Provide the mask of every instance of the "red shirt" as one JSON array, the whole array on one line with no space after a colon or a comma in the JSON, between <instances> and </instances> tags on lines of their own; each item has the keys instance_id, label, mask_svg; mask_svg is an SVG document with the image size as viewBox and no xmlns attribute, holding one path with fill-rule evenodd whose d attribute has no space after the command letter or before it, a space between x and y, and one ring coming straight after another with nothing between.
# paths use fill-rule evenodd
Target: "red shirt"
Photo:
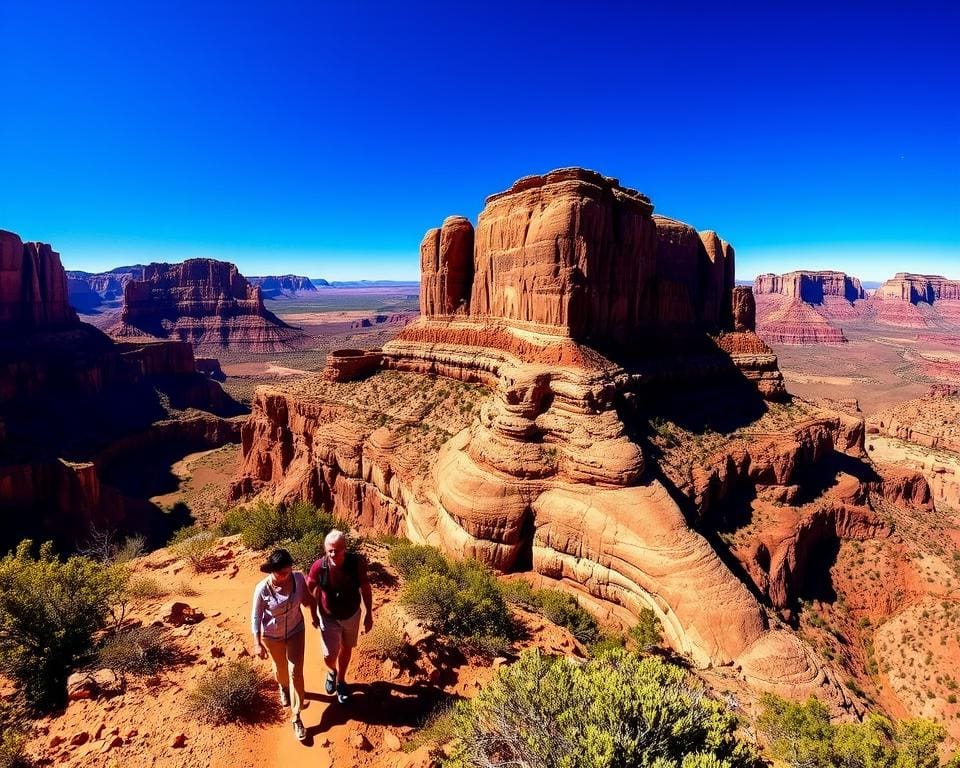
<instances>
[{"instance_id":1,"label":"red shirt","mask_svg":"<svg viewBox=\"0 0 960 768\"><path fill-rule=\"evenodd\" d=\"M342 566L333 567L326 556L318 560L311 566L308 577L308 584L313 592L318 595L318 604L322 615L338 620L348 620L359 610L361 602L361 587L369 584L366 559L361 554L346 552Z\"/></svg>"}]
</instances>

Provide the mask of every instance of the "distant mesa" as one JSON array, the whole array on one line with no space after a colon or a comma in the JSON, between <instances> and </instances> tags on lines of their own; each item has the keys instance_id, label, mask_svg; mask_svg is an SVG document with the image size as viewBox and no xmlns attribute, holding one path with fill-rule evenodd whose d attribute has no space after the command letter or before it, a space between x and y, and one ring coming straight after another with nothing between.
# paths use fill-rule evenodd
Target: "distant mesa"
<instances>
[{"instance_id":1,"label":"distant mesa","mask_svg":"<svg viewBox=\"0 0 960 768\"><path fill-rule=\"evenodd\" d=\"M781 275L769 273L758 276L754 282L754 295L777 294L812 304L824 304L827 299L834 298L842 299L850 303L867 298L859 278L835 271L795 271Z\"/></svg>"},{"instance_id":2,"label":"distant mesa","mask_svg":"<svg viewBox=\"0 0 960 768\"><path fill-rule=\"evenodd\" d=\"M96 273L73 270L66 272L68 283L68 293L70 304L79 312L86 314L97 312L107 309L115 309L122 306L124 285L129 281L143 279L144 265L119 266L106 272Z\"/></svg>"},{"instance_id":3,"label":"distant mesa","mask_svg":"<svg viewBox=\"0 0 960 768\"><path fill-rule=\"evenodd\" d=\"M960 281L933 275L921 275L901 272L879 286L871 297L870 306L876 321L884 324L912 328L944 327L949 329L960 325Z\"/></svg>"},{"instance_id":4,"label":"distant mesa","mask_svg":"<svg viewBox=\"0 0 960 768\"><path fill-rule=\"evenodd\" d=\"M797 345L840 344L848 341L837 322L859 319L864 314L866 294L858 278L835 271L806 271L800 270L780 275L769 273L758 276L753 283L758 312L757 332L765 340L772 343Z\"/></svg>"},{"instance_id":5,"label":"distant mesa","mask_svg":"<svg viewBox=\"0 0 960 768\"><path fill-rule=\"evenodd\" d=\"M143 337L167 338L188 341L200 349L231 348L255 352L271 352L295 348L304 338L302 332L284 323L264 307L261 288L250 284L231 263L207 259L191 259L178 264L156 263L145 266L143 280L131 280L124 286L124 302L119 323L110 330L111 335L120 338Z\"/></svg>"},{"instance_id":6,"label":"distant mesa","mask_svg":"<svg viewBox=\"0 0 960 768\"><path fill-rule=\"evenodd\" d=\"M326 288L330 284L325 280L312 281L309 277L290 275L283 275L281 276L256 276L246 278L251 285L260 287L264 300L277 299L295 296L302 294L316 294L318 285Z\"/></svg>"}]
</instances>

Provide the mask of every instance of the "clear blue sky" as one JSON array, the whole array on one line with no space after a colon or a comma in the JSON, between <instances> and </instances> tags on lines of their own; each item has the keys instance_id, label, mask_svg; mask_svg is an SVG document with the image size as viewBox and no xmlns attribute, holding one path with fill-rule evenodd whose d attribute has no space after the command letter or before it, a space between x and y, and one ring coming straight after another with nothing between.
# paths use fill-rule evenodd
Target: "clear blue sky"
<instances>
[{"instance_id":1,"label":"clear blue sky","mask_svg":"<svg viewBox=\"0 0 960 768\"><path fill-rule=\"evenodd\" d=\"M657 211L721 233L737 247L739 277L803 267L834 267L879 280L898 270L941 272L960 279L960 70L960 3L717 3L705 6L677 2L479 3L251 2L55 3L36 1L0 3L0 163L0 227L55 244L68 268L98 270L125 263L206 255L234 260L246 274L289 272L334 278L417 278L421 234L450 214L478 215L485 197L521 176L575 164L595 168L651 195Z\"/></svg>"}]
</instances>

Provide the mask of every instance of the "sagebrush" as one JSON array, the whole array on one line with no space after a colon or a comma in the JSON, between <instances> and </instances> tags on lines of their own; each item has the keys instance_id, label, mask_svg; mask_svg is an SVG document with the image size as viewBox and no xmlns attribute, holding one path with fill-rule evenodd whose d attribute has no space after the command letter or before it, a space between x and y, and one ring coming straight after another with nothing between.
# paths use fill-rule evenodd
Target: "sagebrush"
<instances>
[{"instance_id":1,"label":"sagebrush","mask_svg":"<svg viewBox=\"0 0 960 768\"><path fill-rule=\"evenodd\" d=\"M443 764L449 768L489 768L506 765L576 768L757 768L762 765L756 749L740 737L738 720L721 703L709 697L699 682L680 668L654 656L642 657L620 649L580 663L567 659L546 657L538 650L525 651L515 664L500 669L494 679L473 699L456 704L453 717L456 740L450 757Z\"/></svg>"},{"instance_id":2,"label":"sagebrush","mask_svg":"<svg viewBox=\"0 0 960 768\"><path fill-rule=\"evenodd\" d=\"M37 556L32 555L33 543L25 539L15 551L0 559L0 670L19 684L19 694L30 708L36 711L48 711L63 705L66 700L66 683L70 672L82 666L91 658L94 634L105 627L112 608L123 598L127 577L126 569L115 565L106 565L84 556L74 555L63 560L56 556L50 541L42 545Z\"/></svg>"}]
</instances>

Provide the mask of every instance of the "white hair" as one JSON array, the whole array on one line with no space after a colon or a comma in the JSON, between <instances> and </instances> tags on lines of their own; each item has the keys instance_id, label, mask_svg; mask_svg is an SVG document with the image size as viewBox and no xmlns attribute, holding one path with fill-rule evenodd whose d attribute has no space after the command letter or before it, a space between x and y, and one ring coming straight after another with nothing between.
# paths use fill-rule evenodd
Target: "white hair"
<instances>
[{"instance_id":1,"label":"white hair","mask_svg":"<svg viewBox=\"0 0 960 768\"><path fill-rule=\"evenodd\" d=\"M337 529L333 529L326 535L324 542L325 547L335 544L340 541L346 541L346 535L341 531Z\"/></svg>"}]
</instances>

